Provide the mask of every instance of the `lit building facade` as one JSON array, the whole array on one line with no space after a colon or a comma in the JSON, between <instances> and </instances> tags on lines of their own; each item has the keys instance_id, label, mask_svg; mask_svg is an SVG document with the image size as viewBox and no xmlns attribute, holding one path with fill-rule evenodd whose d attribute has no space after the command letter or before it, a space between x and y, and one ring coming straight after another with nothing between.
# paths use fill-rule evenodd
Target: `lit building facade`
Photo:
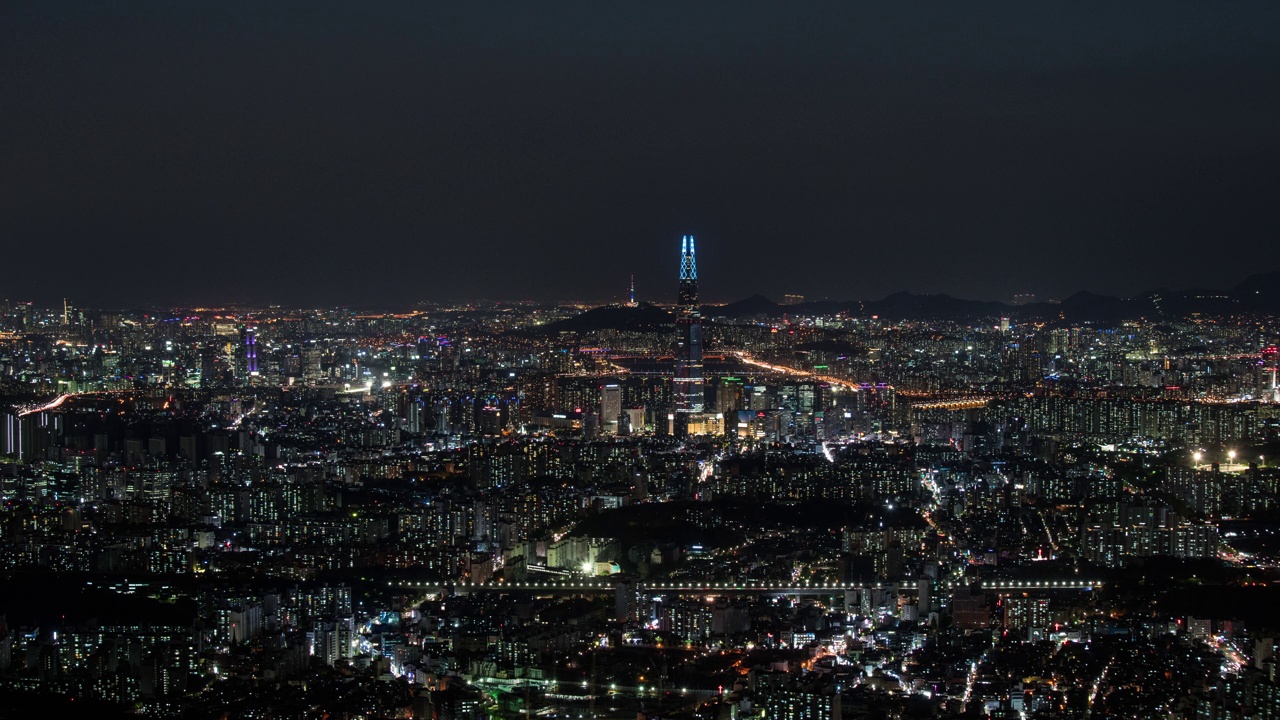
<instances>
[{"instance_id":1,"label":"lit building facade","mask_svg":"<svg viewBox=\"0 0 1280 720\"><path fill-rule=\"evenodd\" d=\"M679 284L676 355L674 384L675 404L675 422L677 434L687 434L690 416L704 412L703 352L701 320L698 299L698 286L694 237L685 235L682 240Z\"/></svg>"}]
</instances>

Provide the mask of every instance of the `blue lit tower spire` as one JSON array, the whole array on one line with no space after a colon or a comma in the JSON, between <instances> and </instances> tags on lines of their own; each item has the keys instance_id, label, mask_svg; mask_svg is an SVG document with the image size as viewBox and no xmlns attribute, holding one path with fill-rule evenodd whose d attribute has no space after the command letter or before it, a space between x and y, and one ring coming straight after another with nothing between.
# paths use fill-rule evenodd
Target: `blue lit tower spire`
<instances>
[{"instance_id":1,"label":"blue lit tower spire","mask_svg":"<svg viewBox=\"0 0 1280 720\"><path fill-rule=\"evenodd\" d=\"M680 280L697 280L695 249L695 242L693 236L683 236L682 241L682 250Z\"/></svg>"},{"instance_id":2,"label":"blue lit tower spire","mask_svg":"<svg viewBox=\"0 0 1280 720\"><path fill-rule=\"evenodd\" d=\"M680 421L679 426L687 427L688 414L704 412L704 386L702 362L703 358L694 237L685 235L682 239L680 267L676 359L674 383L675 409Z\"/></svg>"},{"instance_id":3,"label":"blue lit tower spire","mask_svg":"<svg viewBox=\"0 0 1280 720\"><path fill-rule=\"evenodd\" d=\"M688 305L697 305L698 296L695 248L694 238L690 236L683 236L682 241L679 281L680 279L679 303L682 307Z\"/></svg>"}]
</instances>

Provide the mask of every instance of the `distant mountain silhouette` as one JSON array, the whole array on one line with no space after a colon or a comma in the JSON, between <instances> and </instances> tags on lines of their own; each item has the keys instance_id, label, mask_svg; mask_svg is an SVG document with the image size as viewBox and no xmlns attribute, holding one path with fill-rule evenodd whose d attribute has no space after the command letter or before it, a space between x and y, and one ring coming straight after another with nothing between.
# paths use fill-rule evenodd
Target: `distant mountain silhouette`
<instances>
[{"instance_id":1,"label":"distant mountain silhouette","mask_svg":"<svg viewBox=\"0 0 1280 720\"><path fill-rule=\"evenodd\" d=\"M1280 307L1280 270L1251 276L1231 290L1231 295L1241 303L1248 311L1257 312L1275 312L1275 308Z\"/></svg>"},{"instance_id":2,"label":"distant mountain silhouette","mask_svg":"<svg viewBox=\"0 0 1280 720\"><path fill-rule=\"evenodd\" d=\"M783 312L798 315L822 315L844 312L853 316L878 316L890 319L958 319L975 320L1009 317L1024 321L1099 322L1116 322L1141 319L1180 318L1196 314L1216 316L1244 313L1280 315L1280 270L1251 276L1231 290L1197 289L1179 290L1158 289L1128 299L1079 291L1059 302L1041 302L1021 305L960 299L945 295L918 295L907 292L895 293L879 301L815 302L792 306L781 306L775 317L780 317Z\"/></svg>"},{"instance_id":3,"label":"distant mountain silhouette","mask_svg":"<svg viewBox=\"0 0 1280 720\"><path fill-rule=\"evenodd\" d=\"M711 317L723 317L736 319L756 316L777 317L785 312L784 307L761 295L756 294L742 300L719 306L702 306L701 311L704 316Z\"/></svg>"},{"instance_id":4,"label":"distant mountain silhouette","mask_svg":"<svg viewBox=\"0 0 1280 720\"><path fill-rule=\"evenodd\" d=\"M1040 321L1052 323L1105 323L1144 319L1151 320L1184 318L1191 315L1220 316L1243 313L1280 315L1280 271L1252 275L1230 290L1198 289L1180 290L1156 289L1127 299L1080 291L1060 301L1014 305L997 301L966 300L943 294L932 295L897 292L877 301L816 301L784 306L758 294L724 305L703 305L701 311L710 323L716 318L738 319L845 314L851 317L879 317L892 320L998 321L1001 316L1021 321ZM635 308L613 305L596 308L538 329L552 334L563 331L587 332L605 329L654 332L670 330L675 318L668 310L644 303Z\"/></svg>"},{"instance_id":5,"label":"distant mountain silhouette","mask_svg":"<svg viewBox=\"0 0 1280 720\"><path fill-rule=\"evenodd\" d=\"M578 315L541 326L532 331L538 334L556 334L562 332L592 332L609 329L622 331L643 332L653 332L669 330L673 327L674 318L670 312L660 307L646 303L641 303L634 307L622 305L607 305L588 310Z\"/></svg>"},{"instance_id":6,"label":"distant mountain silhouette","mask_svg":"<svg viewBox=\"0 0 1280 720\"><path fill-rule=\"evenodd\" d=\"M945 294L933 295L917 295L907 292L900 292L891 295L880 301L864 303L864 313L891 319L951 319L1006 315L1010 306L997 302L986 302L958 299Z\"/></svg>"}]
</instances>

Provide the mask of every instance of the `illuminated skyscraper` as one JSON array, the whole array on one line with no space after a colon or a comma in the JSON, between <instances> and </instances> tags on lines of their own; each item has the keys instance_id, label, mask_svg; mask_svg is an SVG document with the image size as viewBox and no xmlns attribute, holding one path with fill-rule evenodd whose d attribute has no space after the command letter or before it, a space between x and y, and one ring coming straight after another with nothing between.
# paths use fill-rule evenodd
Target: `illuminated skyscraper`
<instances>
[{"instance_id":1,"label":"illuminated skyscraper","mask_svg":"<svg viewBox=\"0 0 1280 720\"><path fill-rule=\"evenodd\" d=\"M681 434L688 425L689 415L704 412L703 354L694 237L684 235L682 242L680 269L677 327L677 339L674 387L677 432Z\"/></svg>"},{"instance_id":2,"label":"illuminated skyscraper","mask_svg":"<svg viewBox=\"0 0 1280 720\"><path fill-rule=\"evenodd\" d=\"M256 328L247 328L244 332L245 358L245 367L247 375L257 375L259 371L257 352Z\"/></svg>"},{"instance_id":3,"label":"illuminated skyscraper","mask_svg":"<svg viewBox=\"0 0 1280 720\"><path fill-rule=\"evenodd\" d=\"M622 394L620 386L614 382L603 386L600 390L600 403L601 433L607 435L617 435L619 428L619 420L622 415Z\"/></svg>"}]
</instances>

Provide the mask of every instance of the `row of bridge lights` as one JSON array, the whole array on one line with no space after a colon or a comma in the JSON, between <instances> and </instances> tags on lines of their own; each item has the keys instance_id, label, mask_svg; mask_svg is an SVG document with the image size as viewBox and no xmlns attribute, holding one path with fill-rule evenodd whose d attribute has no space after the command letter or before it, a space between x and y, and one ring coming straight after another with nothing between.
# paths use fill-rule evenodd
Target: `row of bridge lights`
<instances>
[{"instance_id":1,"label":"row of bridge lights","mask_svg":"<svg viewBox=\"0 0 1280 720\"><path fill-rule=\"evenodd\" d=\"M1027 588L1050 587L1086 587L1090 588L1100 584L1100 581L1027 581L1023 582L992 583L994 586L1002 588Z\"/></svg>"},{"instance_id":2,"label":"row of bridge lights","mask_svg":"<svg viewBox=\"0 0 1280 720\"><path fill-rule=\"evenodd\" d=\"M883 588L883 584L869 585L858 585L826 582L820 583L805 581L801 583L785 583L781 582L745 584L729 583L697 583L637 584L641 587L653 590L676 589L735 589L742 590L798 588L843 590L869 588ZM468 580L455 584L462 587L511 588L528 588L532 589L555 588L613 588L614 584L601 582L581 582L575 583L564 581L549 583L516 582L478 583ZM1055 587L1091 587L1101 584L1100 581L1028 581L1022 582L993 583L995 587L1016 588ZM418 583L403 580L399 586L406 587L431 587L448 585L448 583Z\"/></svg>"},{"instance_id":3,"label":"row of bridge lights","mask_svg":"<svg viewBox=\"0 0 1280 720\"><path fill-rule=\"evenodd\" d=\"M793 583L778 582L741 584L728 582L718 583L665 583L649 584L639 583L638 586L650 589L698 589L702 588L745 589L812 588L825 589L856 589L866 587L884 587L880 584L872 585L857 585L827 582L819 583L805 581ZM595 582L570 582L564 581L543 583L521 582L483 582L479 583L468 580L452 584L461 587L478 587L547 588L609 588L614 587L613 583ZM425 587L446 586L451 584L444 582L435 583L402 581L399 586L411 587L412 586ZM388 581L389 586L396 583Z\"/></svg>"}]
</instances>

